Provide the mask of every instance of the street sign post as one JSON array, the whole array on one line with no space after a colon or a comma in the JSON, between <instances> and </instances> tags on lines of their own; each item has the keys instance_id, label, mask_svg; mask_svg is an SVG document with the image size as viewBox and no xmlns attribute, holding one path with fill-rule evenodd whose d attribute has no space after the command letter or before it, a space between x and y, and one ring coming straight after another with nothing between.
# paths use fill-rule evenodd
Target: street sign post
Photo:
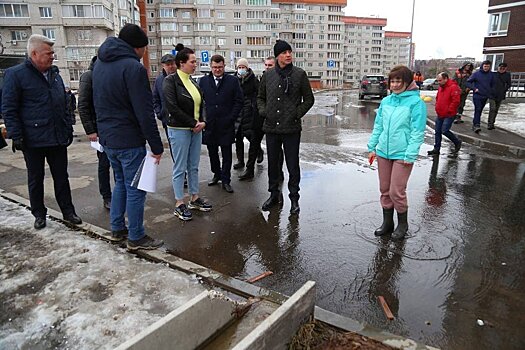
<instances>
[{"instance_id":1,"label":"street sign post","mask_svg":"<svg viewBox=\"0 0 525 350\"><path fill-rule=\"evenodd\" d=\"M209 52L207 51L201 51L201 63L208 63L209 61Z\"/></svg>"}]
</instances>

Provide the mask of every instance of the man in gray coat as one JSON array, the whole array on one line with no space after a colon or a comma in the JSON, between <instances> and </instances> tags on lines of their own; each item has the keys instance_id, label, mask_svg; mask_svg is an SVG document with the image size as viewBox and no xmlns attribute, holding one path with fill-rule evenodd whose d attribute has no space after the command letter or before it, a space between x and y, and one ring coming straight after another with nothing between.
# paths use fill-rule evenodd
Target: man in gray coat
<instances>
[{"instance_id":1,"label":"man in gray coat","mask_svg":"<svg viewBox=\"0 0 525 350\"><path fill-rule=\"evenodd\" d=\"M299 149L301 133L301 119L314 104L314 96L306 72L300 68L293 66L292 48L286 41L278 40L273 48L277 63L275 67L266 71L261 80L257 100L259 112L264 119L263 130L266 134L268 161L269 191L271 195L261 208L265 211L279 203L280 197L279 175L280 171L279 160L280 149L284 146L284 154L289 176L288 186L291 203L290 214L299 214L299 184L300 180Z\"/></svg>"}]
</instances>

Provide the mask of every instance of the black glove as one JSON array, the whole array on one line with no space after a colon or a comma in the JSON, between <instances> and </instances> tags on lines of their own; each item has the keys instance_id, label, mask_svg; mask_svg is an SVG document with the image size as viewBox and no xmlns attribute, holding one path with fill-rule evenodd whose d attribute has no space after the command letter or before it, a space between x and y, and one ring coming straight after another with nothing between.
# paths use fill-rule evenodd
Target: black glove
<instances>
[{"instance_id":1,"label":"black glove","mask_svg":"<svg viewBox=\"0 0 525 350\"><path fill-rule=\"evenodd\" d=\"M25 146L24 141L21 137L20 139L13 140L12 145L12 151L15 152L17 151L15 150L23 151L25 150Z\"/></svg>"}]
</instances>

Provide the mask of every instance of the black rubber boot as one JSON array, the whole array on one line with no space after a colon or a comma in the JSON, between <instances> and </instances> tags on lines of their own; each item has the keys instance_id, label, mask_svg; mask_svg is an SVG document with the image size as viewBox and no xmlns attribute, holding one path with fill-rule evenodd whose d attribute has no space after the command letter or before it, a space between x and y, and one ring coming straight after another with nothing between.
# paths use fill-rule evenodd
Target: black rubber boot
<instances>
[{"instance_id":1,"label":"black rubber boot","mask_svg":"<svg viewBox=\"0 0 525 350\"><path fill-rule=\"evenodd\" d=\"M269 198L263 203L262 208L263 211L269 211L271 207L272 207L280 203L281 201L281 193L279 192L272 192Z\"/></svg>"},{"instance_id":2,"label":"black rubber boot","mask_svg":"<svg viewBox=\"0 0 525 350\"><path fill-rule=\"evenodd\" d=\"M394 223L393 219L394 209L389 209L383 208L383 222L381 226L377 229L374 231L375 236L381 236L389 234L393 232L394 228Z\"/></svg>"},{"instance_id":3,"label":"black rubber boot","mask_svg":"<svg viewBox=\"0 0 525 350\"><path fill-rule=\"evenodd\" d=\"M291 205L290 214L298 214L300 211L299 200L297 199L291 199Z\"/></svg>"},{"instance_id":4,"label":"black rubber boot","mask_svg":"<svg viewBox=\"0 0 525 350\"><path fill-rule=\"evenodd\" d=\"M397 240L401 240L404 238L408 231L408 211L404 213L397 213L398 217L398 225L394 231L392 235L392 239Z\"/></svg>"}]
</instances>

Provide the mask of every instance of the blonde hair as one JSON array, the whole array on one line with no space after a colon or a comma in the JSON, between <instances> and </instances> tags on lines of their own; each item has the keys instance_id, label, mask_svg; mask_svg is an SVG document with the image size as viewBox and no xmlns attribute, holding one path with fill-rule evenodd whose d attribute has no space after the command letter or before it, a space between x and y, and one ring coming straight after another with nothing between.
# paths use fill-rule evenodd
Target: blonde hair
<instances>
[{"instance_id":1,"label":"blonde hair","mask_svg":"<svg viewBox=\"0 0 525 350\"><path fill-rule=\"evenodd\" d=\"M30 58L32 53L32 52L39 48L43 43L52 47L56 43L44 35L36 34L32 34L28 40L27 47L27 52Z\"/></svg>"}]
</instances>

